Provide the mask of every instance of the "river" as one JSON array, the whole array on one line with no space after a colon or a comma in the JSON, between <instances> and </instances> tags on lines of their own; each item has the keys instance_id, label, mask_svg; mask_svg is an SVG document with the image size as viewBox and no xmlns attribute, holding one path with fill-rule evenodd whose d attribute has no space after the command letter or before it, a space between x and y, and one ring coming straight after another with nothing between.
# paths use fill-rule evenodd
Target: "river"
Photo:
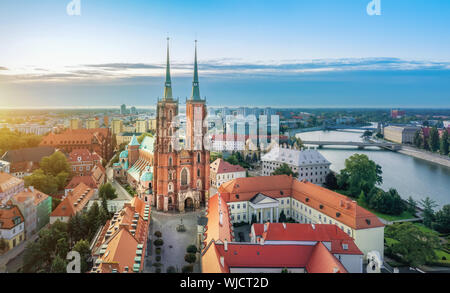
<instances>
[{"instance_id":1,"label":"river","mask_svg":"<svg viewBox=\"0 0 450 293\"><path fill-rule=\"evenodd\" d=\"M332 163L331 168L333 171L338 172L345 167L345 159L356 153L365 154L382 167L383 175L383 183L381 187L386 190L393 188L397 189L402 198L406 199L410 196L414 199L418 201L428 196L434 200L439 206L439 208L446 204L450 204L450 168L402 154L376 148L369 148L362 150L352 147L339 146L339 147L326 146L318 151ZM306 132L297 134L302 140L345 141L362 141L361 135L363 130L340 130L338 131L320 131Z\"/></svg>"}]
</instances>

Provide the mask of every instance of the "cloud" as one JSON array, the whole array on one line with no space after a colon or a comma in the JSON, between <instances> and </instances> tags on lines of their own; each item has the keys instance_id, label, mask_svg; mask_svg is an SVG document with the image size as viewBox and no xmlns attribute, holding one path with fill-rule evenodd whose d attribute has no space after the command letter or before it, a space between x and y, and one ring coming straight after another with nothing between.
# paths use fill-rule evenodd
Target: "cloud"
<instances>
[{"instance_id":1,"label":"cloud","mask_svg":"<svg viewBox=\"0 0 450 293\"><path fill-rule=\"evenodd\" d=\"M308 74L317 74L331 72L348 72L415 71L450 70L450 62L444 62L398 59L400 58L354 58L332 59L296 60L253 62L245 62L235 59L200 60L199 67L202 77L240 78L245 77L251 78L260 77L278 77L282 76L299 78ZM42 72L42 68L34 68L28 73L21 72L16 74L10 69L7 74L0 74L0 81L25 82L43 81L56 82L76 82L105 81L126 82L141 81L163 76L165 65L157 64L133 63L107 63L103 64L92 64L67 67L63 70ZM174 62L171 66L173 76L184 77L191 76L193 64L189 63Z\"/></svg>"},{"instance_id":2,"label":"cloud","mask_svg":"<svg viewBox=\"0 0 450 293\"><path fill-rule=\"evenodd\" d=\"M96 64L84 65L87 67L100 68L104 70L110 70L114 71L119 70L140 69L157 69L164 68L164 66L160 65L147 64L141 63L109 63L105 64Z\"/></svg>"}]
</instances>

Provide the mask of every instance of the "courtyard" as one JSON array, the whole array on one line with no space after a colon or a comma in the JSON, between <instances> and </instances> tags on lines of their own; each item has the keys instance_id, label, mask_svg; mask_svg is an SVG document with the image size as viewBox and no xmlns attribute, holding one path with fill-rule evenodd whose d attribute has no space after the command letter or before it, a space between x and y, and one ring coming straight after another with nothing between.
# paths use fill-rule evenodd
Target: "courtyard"
<instances>
[{"instance_id":1,"label":"courtyard","mask_svg":"<svg viewBox=\"0 0 450 293\"><path fill-rule=\"evenodd\" d=\"M184 259L187 247L193 244L197 245L196 241L197 235L197 225L198 217L204 215L204 209L198 211L180 214L176 213L164 213L156 211L152 211L151 218L148 242L144 271L146 273L152 273L156 272L156 267L152 264L157 263L156 259L155 246L153 242L158 238L154 235L156 231L160 231L163 234L161 238L164 242L161 248L161 259L158 263L162 263L160 267L162 273L166 272L168 267L172 266L176 268L176 272L181 272L182 267L188 264ZM200 273L200 268L199 255L197 252L197 261L194 265L194 273ZM178 232L177 228L182 222L186 230L183 232Z\"/></svg>"}]
</instances>

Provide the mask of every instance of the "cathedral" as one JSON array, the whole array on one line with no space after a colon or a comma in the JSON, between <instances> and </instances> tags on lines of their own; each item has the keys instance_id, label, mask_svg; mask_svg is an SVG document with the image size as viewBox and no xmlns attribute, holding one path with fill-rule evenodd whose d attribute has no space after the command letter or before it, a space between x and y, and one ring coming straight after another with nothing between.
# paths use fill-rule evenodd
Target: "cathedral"
<instances>
[{"instance_id":1,"label":"cathedral","mask_svg":"<svg viewBox=\"0 0 450 293\"><path fill-rule=\"evenodd\" d=\"M167 48L166 78L163 99L158 99L157 108L156 127L157 131L154 151L153 188L154 204L159 211L175 210L181 212L198 209L207 199L209 195L209 167L210 155L203 145L203 138L208 130L202 125L207 113L206 100L200 97L197 60L197 41L195 48L194 73L191 98L186 99L186 121L185 138L180 149L178 135L179 125L176 121L179 113L179 100L173 98L171 81L169 51L169 43Z\"/></svg>"}]
</instances>

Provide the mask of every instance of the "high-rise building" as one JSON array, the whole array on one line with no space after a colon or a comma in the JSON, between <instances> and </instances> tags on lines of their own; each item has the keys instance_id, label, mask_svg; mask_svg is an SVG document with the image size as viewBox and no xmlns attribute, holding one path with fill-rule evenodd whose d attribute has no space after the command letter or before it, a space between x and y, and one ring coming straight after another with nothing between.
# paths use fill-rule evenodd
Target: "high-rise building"
<instances>
[{"instance_id":1,"label":"high-rise building","mask_svg":"<svg viewBox=\"0 0 450 293\"><path fill-rule=\"evenodd\" d=\"M98 119L94 118L91 118L86 121L86 127L87 129L91 129L100 128L100 124Z\"/></svg>"},{"instance_id":2,"label":"high-rise building","mask_svg":"<svg viewBox=\"0 0 450 293\"><path fill-rule=\"evenodd\" d=\"M136 123L136 132L140 133L144 133L148 131L148 121L143 119L144 120L137 120Z\"/></svg>"},{"instance_id":3,"label":"high-rise building","mask_svg":"<svg viewBox=\"0 0 450 293\"><path fill-rule=\"evenodd\" d=\"M187 123L185 148L181 150L176 150L172 136L178 128L172 122L172 118L178 115L179 109L178 105L179 101L173 99L171 83L169 54L169 43L167 49L167 56L166 79L163 99L158 101L157 108L157 139L155 144L154 181L153 195L156 199L156 209L166 211L172 208L182 212L188 209L198 209L201 203L204 203L209 195L209 166L210 154L203 146L203 137L206 132L203 122L207 113L206 102L200 98L197 59L197 46L195 46L194 73L192 92L191 98L186 101L186 115Z\"/></svg>"},{"instance_id":4,"label":"high-rise building","mask_svg":"<svg viewBox=\"0 0 450 293\"><path fill-rule=\"evenodd\" d=\"M120 110L120 114L123 115L127 114L127 112L126 105L124 104L122 104Z\"/></svg>"},{"instance_id":5,"label":"high-rise building","mask_svg":"<svg viewBox=\"0 0 450 293\"><path fill-rule=\"evenodd\" d=\"M137 114L137 110L136 107L133 106L132 108L131 106L130 113L134 115Z\"/></svg>"},{"instance_id":6,"label":"high-rise building","mask_svg":"<svg viewBox=\"0 0 450 293\"><path fill-rule=\"evenodd\" d=\"M148 122L148 129L154 131L156 131L156 119L149 119Z\"/></svg>"},{"instance_id":7,"label":"high-rise building","mask_svg":"<svg viewBox=\"0 0 450 293\"><path fill-rule=\"evenodd\" d=\"M82 127L82 123L80 119L78 118L72 118L70 121L70 129L81 129Z\"/></svg>"},{"instance_id":8,"label":"high-rise building","mask_svg":"<svg viewBox=\"0 0 450 293\"><path fill-rule=\"evenodd\" d=\"M112 133L113 135L117 135L122 132L123 132L123 121L119 119L113 119L111 125Z\"/></svg>"}]
</instances>

